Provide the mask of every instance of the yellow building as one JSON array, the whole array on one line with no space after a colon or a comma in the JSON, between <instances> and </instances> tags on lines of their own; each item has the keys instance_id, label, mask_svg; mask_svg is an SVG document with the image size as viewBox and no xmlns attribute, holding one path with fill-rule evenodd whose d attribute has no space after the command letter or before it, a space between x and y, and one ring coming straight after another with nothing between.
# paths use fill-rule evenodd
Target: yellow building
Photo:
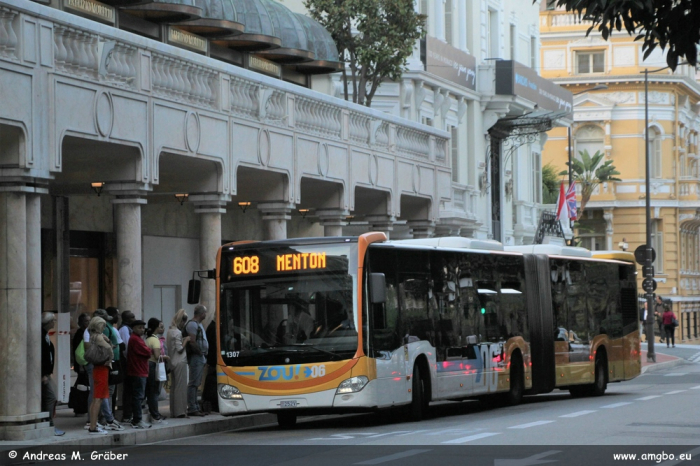
<instances>
[{"instance_id":1,"label":"yellow building","mask_svg":"<svg viewBox=\"0 0 700 466\"><path fill-rule=\"evenodd\" d=\"M656 252L655 277L658 284L657 293L673 301L673 309L682 325L676 330L676 341L691 342L700 339L700 175L698 165L700 154L700 88L693 68L681 64L674 73L666 68L665 54L657 49L644 61L641 44L623 32L614 34L606 41L595 31L585 37L590 24L567 12L547 9L543 2L540 18L541 56L541 76L565 87L574 94L574 122L571 128L572 152L575 156L585 148L591 155L600 150L617 168L621 181L601 184L594 193L583 214L577 234L585 247L592 249L617 249L627 242L630 252L646 242L645 191L645 130L649 130L652 234L652 243ZM565 169L569 149L568 128L551 129L543 154L543 164L552 163L558 172ZM648 94L648 127L645 129L645 98ZM648 92L645 92L644 68L652 71L648 76ZM608 89L589 91L602 85ZM640 293L642 276L640 267L639 272Z\"/></svg>"}]
</instances>

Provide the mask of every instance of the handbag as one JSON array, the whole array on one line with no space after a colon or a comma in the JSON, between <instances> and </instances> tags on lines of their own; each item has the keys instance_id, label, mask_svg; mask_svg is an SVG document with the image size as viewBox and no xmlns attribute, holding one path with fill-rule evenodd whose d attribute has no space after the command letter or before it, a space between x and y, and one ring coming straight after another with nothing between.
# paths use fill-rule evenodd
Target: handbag
<instances>
[{"instance_id":1,"label":"handbag","mask_svg":"<svg viewBox=\"0 0 700 466\"><path fill-rule=\"evenodd\" d=\"M157 371L156 375L159 382L163 382L167 381L167 375L165 363L161 356L159 360L157 367Z\"/></svg>"},{"instance_id":2,"label":"handbag","mask_svg":"<svg viewBox=\"0 0 700 466\"><path fill-rule=\"evenodd\" d=\"M672 320L672 326L674 327L678 327L679 325L678 319L674 318Z\"/></svg>"},{"instance_id":3,"label":"handbag","mask_svg":"<svg viewBox=\"0 0 700 466\"><path fill-rule=\"evenodd\" d=\"M95 343L89 345L85 352L84 358L87 362L96 366L106 365L112 358L112 353L110 349L99 345Z\"/></svg>"},{"instance_id":4,"label":"handbag","mask_svg":"<svg viewBox=\"0 0 700 466\"><path fill-rule=\"evenodd\" d=\"M85 356L85 350L84 341L81 341L75 351L75 362L80 365L85 367L88 363L85 359L84 354Z\"/></svg>"},{"instance_id":5,"label":"handbag","mask_svg":"<svg viewBox=\"0 0 700 466\"><path fill-rule=\"evenodd\" d=\"M88 410L89 382L86 375L81 376L79 375L75 383L70 390L68 406L74 410L75 415L87 414Z\"/></svg>"},{"instance_id":6,"label":"handbag","mask_svg":"<svg viewBox=\"0 0 700 466\"><path fill-rule=\"evenodd\" d=\"M122 370L120 361L116 361L112 360L112 367L109 373L108 381L108 385L116 385L122 383L124 378L123 374L123 370Z\"/></svg>"}]
</instances>

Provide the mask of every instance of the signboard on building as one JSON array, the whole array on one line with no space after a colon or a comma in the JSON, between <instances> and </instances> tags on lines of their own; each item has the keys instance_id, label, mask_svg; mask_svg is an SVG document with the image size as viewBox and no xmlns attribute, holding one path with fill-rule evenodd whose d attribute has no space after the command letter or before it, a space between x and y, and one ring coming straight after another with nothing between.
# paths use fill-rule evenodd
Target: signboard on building
<instances>
[{"instance_id":1,"label":"signboard on building","mask_svg":"<svg viewBox=\"0 0 700 466\"><path fill-rule=\"evenodd\" d=\"M469 54L431 36L426 36L426 42L425 61L426 71L439 77L441 77L461 86L472 90L476 90L476 58Z\"/></svg>"},{"instance_id":2,"label":"signboard on building","mask_svg":"<svg viewBox=\"0 0 700 466\"><path fill-rule=\"evenodd\" d=\"M114 7L106 5L94 0L63 0L63 10L97 21L114 26L116 21L116 11Z\"/></svg>"},{"instance_id":3,"label":"signboard on building","mask_svg":"<svg viewBox=\"0 0 700 466\"><path fill-rule=\"evenodd\" d=\"M205 53L207 52L207 40L194 34L170 26L168 29L167 40L169 44L179 46L196 52Z\"/></svg>"},{"instance_id":4,"label":"signboard on building","mask_svg":"<svg viewBox=\"0 0 700 466\"><path fill-rule=\"evenodd\" d=\"M573 112L573 94L560 86L539 76L534 70L523 64L509 60L496 61L496 95L516 95L533 102L543 109L555 112Z\"/></svg>"},{"instance_id":5,"label":"signboard on building","mask_svg":"<svg viewBox=\"0 0 700 466\"><path fill-rule=\"evenodd\" d=\"M282 73L281 65L278 64L266 59L253 55L249 55L247 61L247 68L256 71L260 72L267 75L275 77L280 78Z\"/></svg>"}]
</instances>

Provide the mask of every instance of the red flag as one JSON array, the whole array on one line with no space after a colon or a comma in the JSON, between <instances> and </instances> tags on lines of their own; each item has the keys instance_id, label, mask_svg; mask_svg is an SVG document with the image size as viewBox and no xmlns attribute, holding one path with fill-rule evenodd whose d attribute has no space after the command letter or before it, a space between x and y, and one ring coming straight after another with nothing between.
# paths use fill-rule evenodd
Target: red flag
<instances>
[{"instance_id":1,"label":"red flag","mask_svg":"<svg viewBox=\"0 0 700 466\"><path fill-rule=\"evenodd\" d=\"M566 193L566 201L570 220L577 220L577 211L576 192L575 187L576 183L574 180L569 187Z\"/></svg>"},{"instance_id":2,"label":"red flag","mask_svg":"<svg viewBox=\"0 0 700 466\"><path fill-rule=\"evenodd\" d=\"M556 212L556 219L559 220L565 219L568 220L569 218L568 206L566 200L566 194L563 182L560 185L560 192L558 198Z\"/></svg>"}]
</instances>

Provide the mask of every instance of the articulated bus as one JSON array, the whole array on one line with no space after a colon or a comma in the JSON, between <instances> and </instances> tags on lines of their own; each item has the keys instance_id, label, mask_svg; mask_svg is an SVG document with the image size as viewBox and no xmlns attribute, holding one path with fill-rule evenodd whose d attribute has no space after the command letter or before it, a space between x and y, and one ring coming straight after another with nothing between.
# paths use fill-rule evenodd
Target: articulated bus
<instances>
[{"instance_id":1,"label":"articulated bus","mask_svg":"<svg viewBox=\"0 0 700 466\"><path fill-rule=\"evenodd\" d=\"M569 390L573 396L603 395L608 383L632 379L641 373L636 274L633 257L630 253L610 252L593 255L586 249L545 245L506 248L494 241L459 238L441 238L388 241L383 233L369 233L356 237L315 238L233 243L222 246L217 256L218 390L220 413L274 412L283 428L295 425L298 415L370 411L398 407L409 420L421 420L431 401L476 398L517 405L524 395L546 393L556 389Z\"/></svg>"}]
</instances>

